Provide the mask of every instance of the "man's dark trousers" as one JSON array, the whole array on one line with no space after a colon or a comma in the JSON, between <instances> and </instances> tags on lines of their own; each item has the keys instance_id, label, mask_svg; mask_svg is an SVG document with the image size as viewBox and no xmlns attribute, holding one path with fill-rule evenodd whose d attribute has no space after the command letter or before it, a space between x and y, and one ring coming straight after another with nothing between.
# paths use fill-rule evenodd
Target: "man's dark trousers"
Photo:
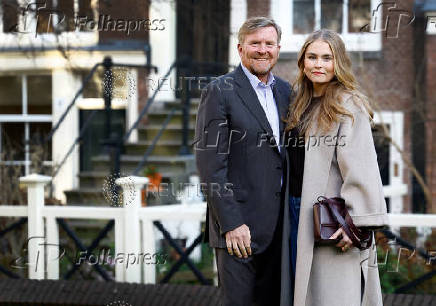
<instances>
[{"instance_id":1,"label":"man's dark trousers","mask_svg":"<svg viewBox=\"0 0 436 306\"><path fill-rule=\"evenodd\" d=\"M219 285L224 306L254 305L271 306L280 305L281 254L283 211L283 205L282 205L279 218L276 227L273 238L270 244L264 252L250 256L247 258L239 258L235 255L229 255L226 248L215 248L218 272Z\"/></svg>"}]
</instances>

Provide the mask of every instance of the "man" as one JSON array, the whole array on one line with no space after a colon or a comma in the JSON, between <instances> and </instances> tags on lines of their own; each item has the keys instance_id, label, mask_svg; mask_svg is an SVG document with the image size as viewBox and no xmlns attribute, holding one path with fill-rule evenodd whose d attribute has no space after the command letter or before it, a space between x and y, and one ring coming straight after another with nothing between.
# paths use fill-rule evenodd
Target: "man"
<instances>
[{"instance_id":1,"label":"man","mask_svg":"<svg viewBox=\"0 0 436 306\"><path fill-rule=\"evenodd\" d=\"M280 294L280 264L282 209L282 179L285 150L280 148L278 144L285 125L281 119L286 118L291 89L286 82L272 75L271 71L277 61L280 48L281 29L273 20L262 17L255 17L246 21L239 30L238 39L238 49L242 64L234 71L210 83L203 92L197 116L195 154L198 169L207 200L206 239L216 252L219 284L222 289L224 305L278 305Z\"/></svg>"}]
</instances>

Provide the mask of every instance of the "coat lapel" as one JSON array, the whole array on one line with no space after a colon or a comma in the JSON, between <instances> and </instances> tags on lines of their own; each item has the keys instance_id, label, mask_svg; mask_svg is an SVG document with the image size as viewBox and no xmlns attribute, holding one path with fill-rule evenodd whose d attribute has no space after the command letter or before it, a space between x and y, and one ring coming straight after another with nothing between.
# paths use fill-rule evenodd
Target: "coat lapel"
<instances>
[{"instance_id":1,"label":"coat lapel","mask_svg":"<svg viewBox=\"0 0 436 306\"><path fill-rule=\"evenodd\" d=\"M240 97L242 102L249 110L266 133L272 136L273 132L263 109L254 90L245 74L240 65L235 71L235 82L238 86L236 88L236 94ZM273 94L277 109L279 118L279 140L282 140L285 123L281 120L286 118L289 102L287 98L281 93L277 85L272 87ZM284 159L285 157L283 147L280 152L275 146L274 150Z\"/></svg>"},{"instance_id":2,"label":"coat lapel","mask_svg":"<svg viewBox=\"0 0 436 306\"><path fill-rule=\"evenodd\" d=\"M248 79L242 69L240 65L236 70L236 75L235 82L238 86L236 88L236 92L241 99L242 103L246 106L255 118L260 125L269 135L273 135L273 132L270 126L265 113L259 101L257 96Z\"/></svg>"},{"instance_id":3,"label":"coat lapel","mask_svg":"<svg viewBox=\"0 0 436 306\"><path fill-rule=\"evenodd\" d=\"M315 133L316 127L314 124L309 135L316 135L311 138L306 145L303 181L297 243L297 256L296 269L295 292L294 305L305 305L306 297L308 289L313 257L314 238L313 229L313 205L318 197L325 194L333 155L335 150L335 146L325 144L322 137L320 140L319 134ZM323 134L323 136L329 135L333 137L337 135L339 124L328 133ZM316 137L317 143L315 144L314 137Z\"/></svg>"}]
</instances>

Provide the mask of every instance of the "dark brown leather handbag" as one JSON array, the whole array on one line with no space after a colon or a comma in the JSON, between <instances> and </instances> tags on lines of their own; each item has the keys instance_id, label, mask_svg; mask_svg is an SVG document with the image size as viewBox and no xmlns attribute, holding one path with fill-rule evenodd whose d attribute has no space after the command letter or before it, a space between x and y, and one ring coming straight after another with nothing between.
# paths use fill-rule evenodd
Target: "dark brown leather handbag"
<instances>
[{"instance_id":1,"label":"dark brown leather handbag","mask_svg":"<svg viewBox=\"0 0 436 306\"><path fill-rule=\"evenodd\" d=\"M354 246L362 250L369 248L372 243L372 232L367 230L360 229L355 226L349 214L345 204L345 200L339 197L329 198L321 196L317 199L317 201L313 206L314 230L315 245L336 245L340 240L340 238L336 239L328 239L341 227L352 241Z\"/></svg>"}]
</instances>

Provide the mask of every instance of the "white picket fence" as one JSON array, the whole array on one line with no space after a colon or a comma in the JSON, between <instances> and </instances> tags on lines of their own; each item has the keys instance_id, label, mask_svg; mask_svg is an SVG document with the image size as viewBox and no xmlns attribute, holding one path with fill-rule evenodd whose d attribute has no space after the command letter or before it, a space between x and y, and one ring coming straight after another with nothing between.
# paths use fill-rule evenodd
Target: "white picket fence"
<instances>
[{"instance_id":1,"label":"white picket fence","mask_svg":"<svg viewBox=\"0 0 436 306\"><path fill-rule=\"evenodd\" d=\"M141 177L126 177L118 179L116 183L120 185L123 190L123 194L131 195L123 198L123 207L55 206L44 206L44 186L50 182L51 177L33 174L20 178L21 184L26 185L28 190L28 206L12 206L4 205L0 206L0 217L28 217L28 238L33 238L28 240L28 270L30 279L59 279L59 248L54 246L59 246L59 229L55 218L82 219L99 219L115 221L115 254L131 254L137 258L142 254L156 254L156 239L153 221L195 221L199 222L205 220L206 203L202 202L191 205L179 204L149 207L141 207L141 189L147 182L147 178ZM128 260L115 261L115 280L121 282L148 283L154 284L156 280L156 265L147 263L133 263ZM389 214L391 227L436 227L436 214Z\"/></svg>"},{"instance_id":2,"label":"white picket fence","mask_svg":"<svg viewBox=\"0 0 436 306\"><path fill-rule=\"evenodd\" d=\"M156 254L155 239L155 228L152 221L201 221L205 220L206 204L203 202L192 205L179 204L148 207L141 207L141 188L149 181L145 177L127 177L119 178L116 182L128 196L123 198L123 207L49 206L44 206L44 186L50 182L51 177L32 174L19 179L21 184L27 186L28 192L28 206L12 206L4 205L0 206L0 217L28 217L28 223L28 251L29 279L59 279L59 248L54 246L59 246L59 229L55 218L82 219L91 219L114 220L115 246L115 257L119 255L127 260L115 261L115 280L121 282L149 283L154 284L156 280L156 265L149 261L145 262L146 253L148 258ZM134 264L132 259L136 259Z\"/></svg>"}]
</instances>

